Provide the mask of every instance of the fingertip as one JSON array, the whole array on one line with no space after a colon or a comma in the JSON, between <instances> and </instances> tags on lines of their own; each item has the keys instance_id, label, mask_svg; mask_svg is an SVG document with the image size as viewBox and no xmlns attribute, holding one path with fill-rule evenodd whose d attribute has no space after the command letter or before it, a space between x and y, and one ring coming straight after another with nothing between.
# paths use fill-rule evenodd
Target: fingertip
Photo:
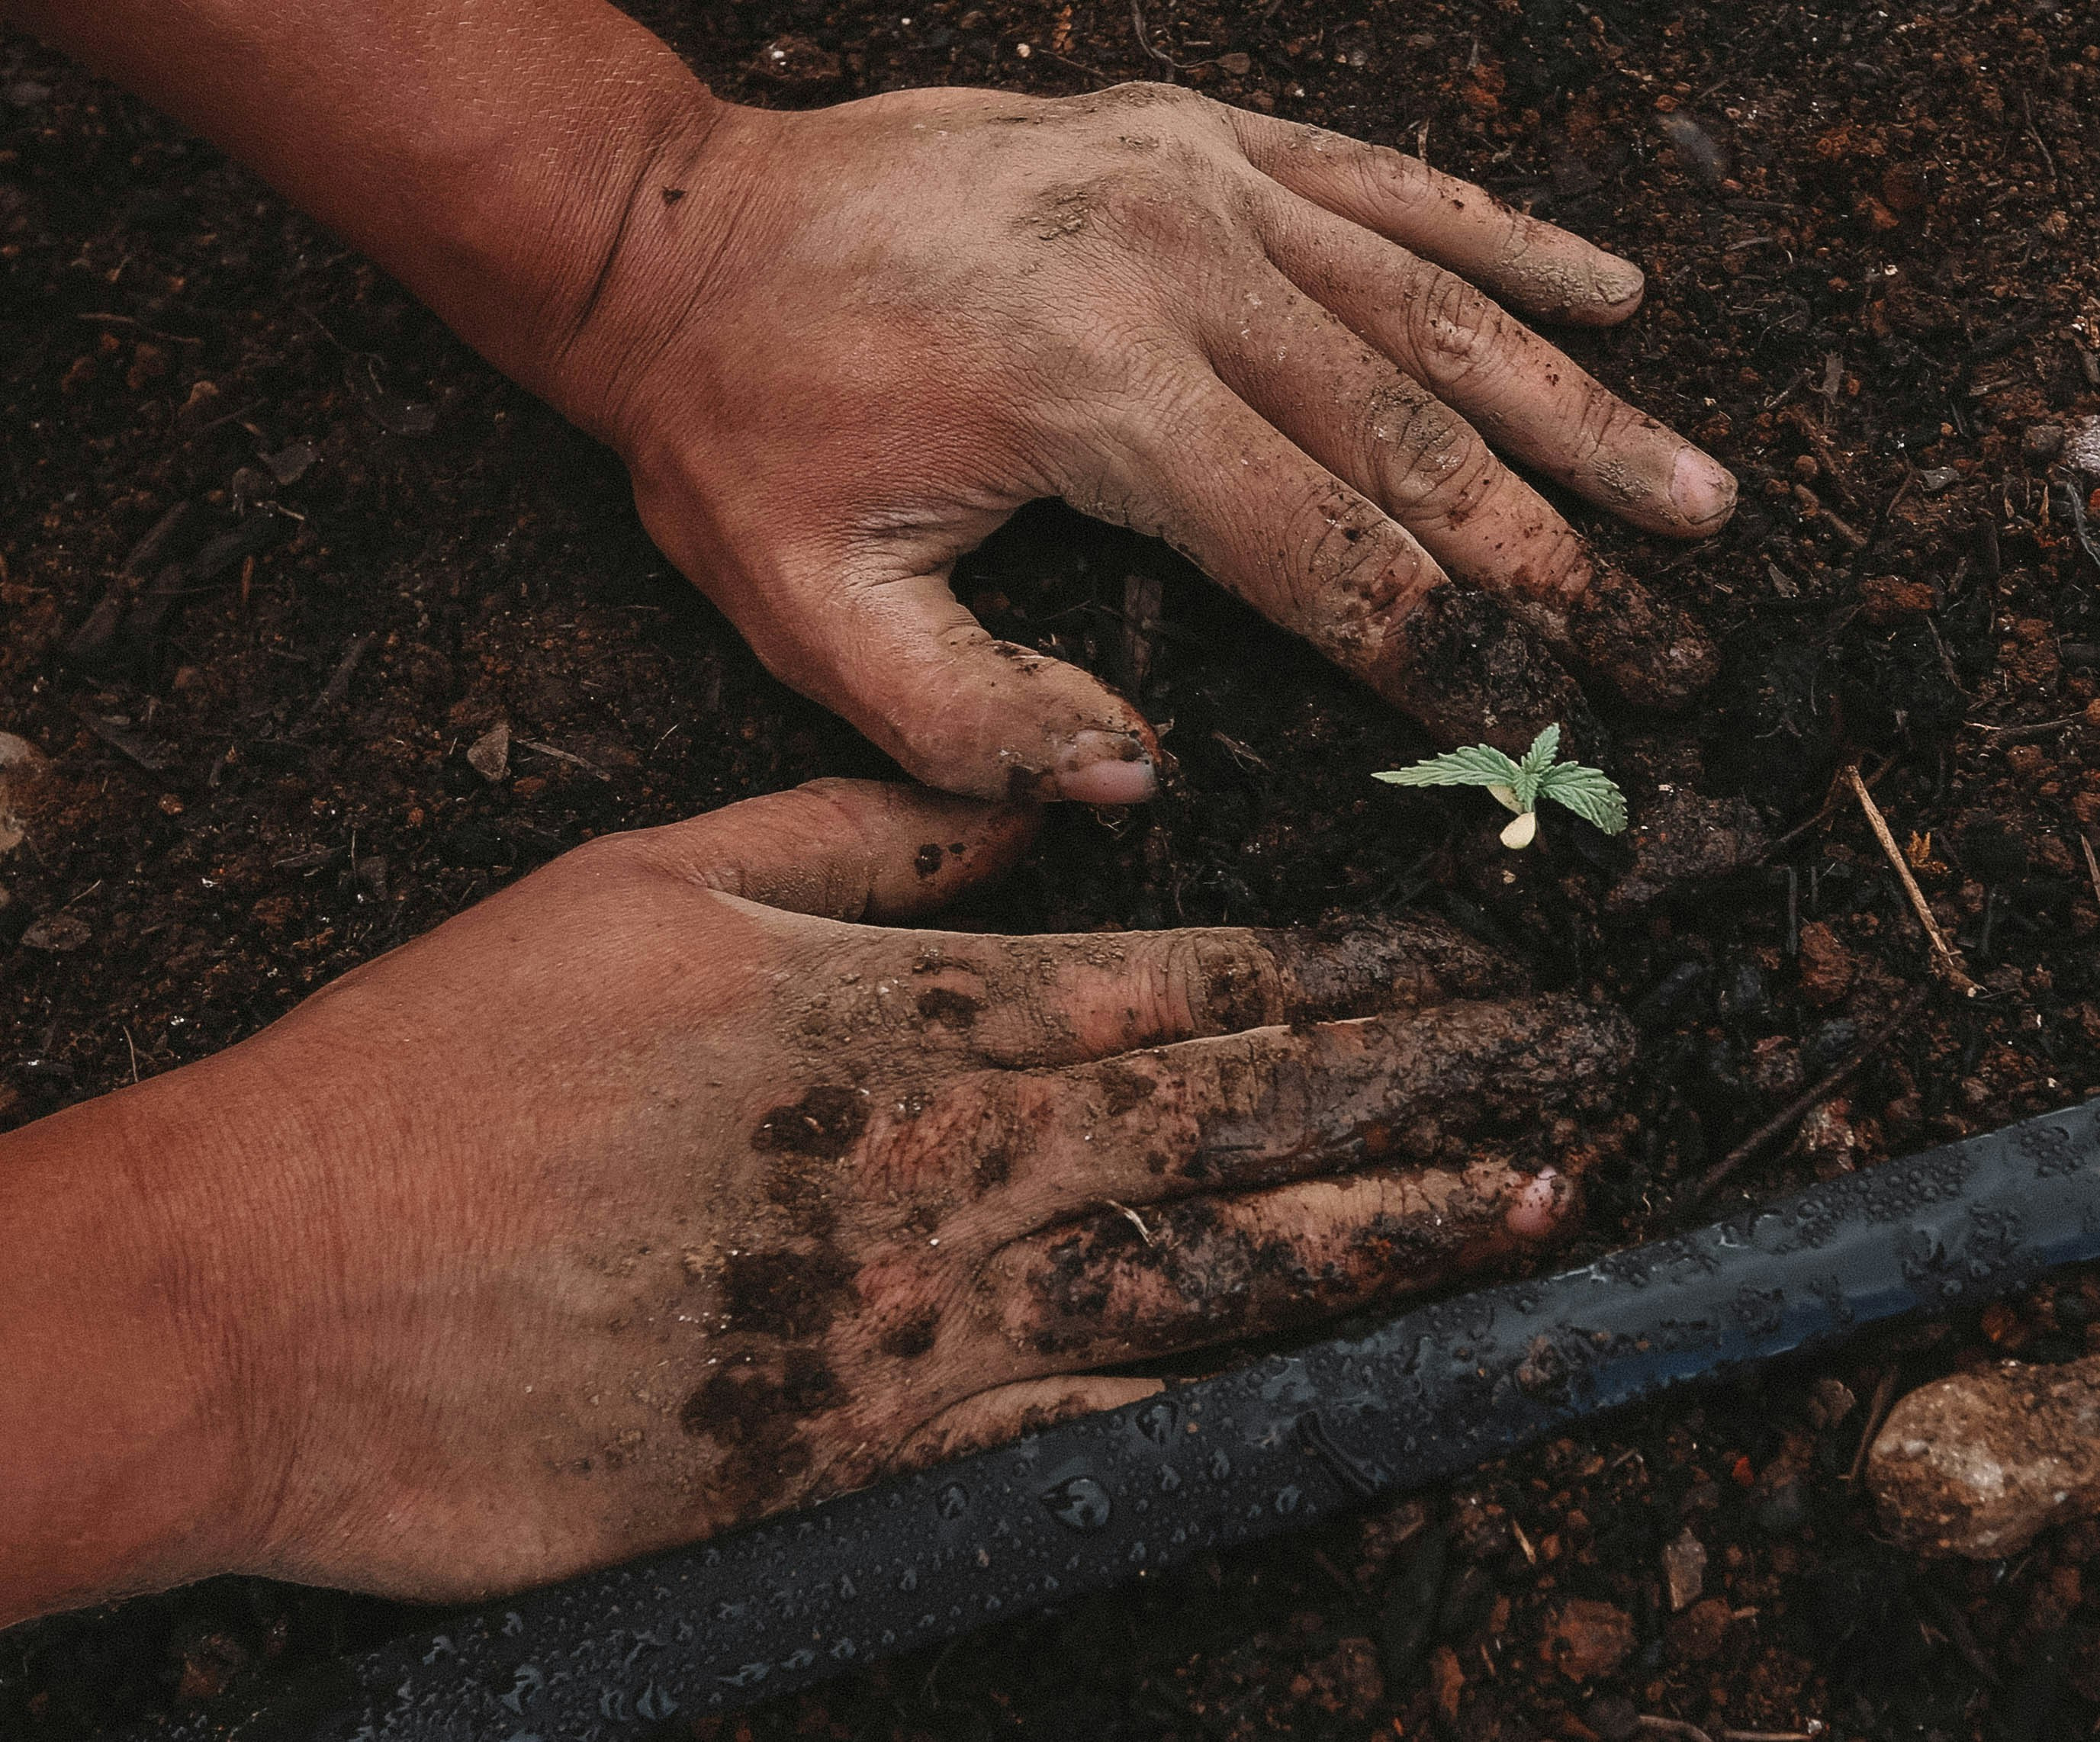
<instances>
[{"instance_id":1,"label":"fingertip","mask_svg":"<svg viewBox=\"0 0 2100 1742\"><path fill-rule=\"evenodd\" d=\"M1558 1233L1573 1214L1577 1200L1573 1183L1551 1167L1546 1167L1518 1187L1505 1214L1505 1224L1512 1237L1533 1243L1550 1238Z\"/></svg>"},{"instance_id":2,"label":"fingertip","mask_svg":"<svg viewBox=\"0 0 2100 1742\"><path fill-rule=\"evenodd\" d=\"M1732 514L1737 500L1738 485L1733 474L1701 450L1688 444L1679 452L1673 470L1670 487L1670 502L1692 535L1701 536L1717 530Z\"/></svg>"}]
</instances>

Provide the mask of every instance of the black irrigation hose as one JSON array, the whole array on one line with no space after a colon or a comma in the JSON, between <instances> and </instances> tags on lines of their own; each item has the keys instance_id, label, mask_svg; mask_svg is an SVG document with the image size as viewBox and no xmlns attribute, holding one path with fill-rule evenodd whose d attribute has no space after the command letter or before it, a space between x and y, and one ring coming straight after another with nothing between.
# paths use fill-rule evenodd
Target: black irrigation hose
<instances>
[{"instance_id":1,"label":"black irrigation hose","mask_svg":"<svg viewBox=\"0 0 2100 1742\"><path fill-rule=\"evenodd\" d=\"M1489 1289L1401 1315L1367 1336L1324 1343L678 1552L585 1577L398 1641L248 1713L168 1721L139 1733L170 1742L624 1742L1107 1586L1458 1472L1555 1432L1577 1418L1841 1338L1871 1323L2008 1291L2055 1265L2100 1256L2100 1100L1851 1176L1686 1236L1630 1250L1553 1277Z\"/></svg>"}]
</instances>

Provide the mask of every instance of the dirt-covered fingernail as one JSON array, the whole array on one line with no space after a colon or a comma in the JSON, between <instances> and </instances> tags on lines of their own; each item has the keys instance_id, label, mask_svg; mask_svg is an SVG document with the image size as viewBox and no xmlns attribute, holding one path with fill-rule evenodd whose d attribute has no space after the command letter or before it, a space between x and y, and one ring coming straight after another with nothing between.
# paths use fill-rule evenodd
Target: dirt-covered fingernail
<instances>
[{"instance_id":1,"label":"dirt-covered fingernail","mask_svg":"<svg viewBox=\"0 0 2100 1742\"><path fill-rule=\"evenodd\" d=\"M1672 501L1681 518L1690 525L1701 527L1722 520L1732 511L1736 500L1736 484L1734 477L1707 455L1688 446L1681 451L1675 463L1670 491Z\"/></svg>"},{"instance_id":2,"label":"dirt-covered fingernail","mask_svg":"<svg viewBox=\"0 0 2100 1742\"><path fill-rule=\"evenodd\" d=\"M1131 805L1149 800L1157 790L1156 767L1136 734L1088 730L1076 734L1061 755L1053 772L1057 796L1068 800L1101 805Z\"/></svg>"},{"instance_id":3,"label":"dirt-covered fingernail","mask_svg":"<svg viewBox=\"0 0 2100 1742\"><path fill-rule=\"evenodd\" d=\"M1643 293L1645 284L1644 273L1631 262L1615 257L1607 257L1595 269L1594 280L1599 300L1607 307L1618 309L1636 303Z\"/></svg>"}]
</instances>

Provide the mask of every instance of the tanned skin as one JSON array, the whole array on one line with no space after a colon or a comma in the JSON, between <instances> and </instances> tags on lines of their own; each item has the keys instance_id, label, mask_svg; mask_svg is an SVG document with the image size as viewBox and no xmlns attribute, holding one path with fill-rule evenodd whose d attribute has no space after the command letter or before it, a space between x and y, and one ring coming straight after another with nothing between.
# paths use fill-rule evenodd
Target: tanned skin
<instances>
[{"instance_id":1,"label":"tanned skin","mask_svg":"<svg viewBox=\"0 0 2100 1742\"><path fill-rule=\"evenodd\" d=\"M1657 532L1699 537L1726 520L1733 481L1689 443L1616 399L1510 314L1602 325L1638 307L1637 269L1397 154L1151 86L1051 101L960 90L898 92L805 114L719 103L660 41L597 0L0 0L0 11L211 137L398 276L488 358L620 453L651 535L785 680L849 717L934 792L834 782L583 849L334 986L227 1053L0 1138L0 1621L235 1569L430 1599L507 1591L684 1540L1150 1387L1095 1371L1440 1282L1551 1235L1568 1215L1595 1114L1627 1052L1616 1019L1523 994L1507 970L1435 931L1377 932L1325 942L1229 931L1027 941L895 930L1023 849L1029 799L1137 802L1154 789L1157 745L1137 710L1084 672L991 640L947 590L951 563L1026 501L1048 496L1169 539L1211 575L1445 737L1520 745L1546 720L1580 718L1579 675L1653 706L1685 701L1712 664L1698 630L1599 559L1497 452Z\"/></svg>"}]
</instances>

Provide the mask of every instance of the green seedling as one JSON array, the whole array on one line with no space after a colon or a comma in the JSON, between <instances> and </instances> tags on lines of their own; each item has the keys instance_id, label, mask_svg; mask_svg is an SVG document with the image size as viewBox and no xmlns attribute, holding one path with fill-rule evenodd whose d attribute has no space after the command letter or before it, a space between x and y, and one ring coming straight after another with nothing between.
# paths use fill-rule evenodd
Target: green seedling
<instances>
[{"instance_id":1,"label":"green seedling","mask_svg":"<svg viewBox=\"0 0 2100 1742\"><path fill-rule=\"evenodd\" d=\"M1542 729L1520 761L1485 743L1462 748L1399 770L1377 773L1374 778L1403 787L1480 786L1515 815L1499 837L1505 846L1519 850L1533 844L1538 831L1537 800L1548 796L1609 835L1624 831L1627 819L1624 796L1617 785L1601 770L1580 763L1556 761L1561 729L1556 723Z\"/></svg>"}]
</instances>

